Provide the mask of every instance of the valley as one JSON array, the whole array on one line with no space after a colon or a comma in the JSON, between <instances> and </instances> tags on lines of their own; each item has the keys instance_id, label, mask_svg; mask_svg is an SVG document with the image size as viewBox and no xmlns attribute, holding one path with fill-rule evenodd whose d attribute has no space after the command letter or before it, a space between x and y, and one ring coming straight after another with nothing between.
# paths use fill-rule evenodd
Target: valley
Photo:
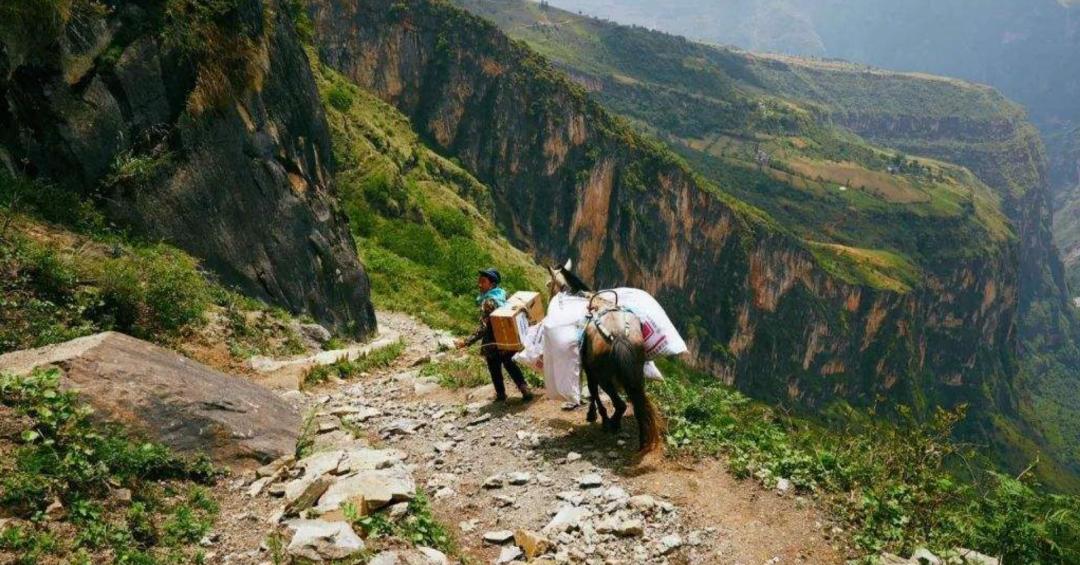
<instances>
[{"instance_id":1,"label":"valley","mask_svg":"<svg viewBox=\"0 0 1080 565\"><path fill-rule=\"evenodd\" d=\"M0 10L0 356L0 472L0 559L39 562L373 563L850 562L917 563L921 551L960 563L1071 562L1079 557L1075 493L1080 486L1079 322L1053 240L1071 237L1051 224L1061 153L1048 156L1023 108L992 89L956 79L889 71L838 61L753 53L513 0L46 0ZM633 434L611 435L548 399L496 404L479 356L448 349L476 326L475 273L496 265L508 290L544 289L550 266L569 259L589 284L640 287L661 301L691 349L683 358L659 363L666 378L647 389L668 419L663 452L637 457ZM58 371L31 370L25 359L54 358ZM135 385L110 393L109 384L153 373ZM87 431L92 417L108 422L101 437ZM41 463L59 452L71 465Z\"/></svg>"}]
</instances>

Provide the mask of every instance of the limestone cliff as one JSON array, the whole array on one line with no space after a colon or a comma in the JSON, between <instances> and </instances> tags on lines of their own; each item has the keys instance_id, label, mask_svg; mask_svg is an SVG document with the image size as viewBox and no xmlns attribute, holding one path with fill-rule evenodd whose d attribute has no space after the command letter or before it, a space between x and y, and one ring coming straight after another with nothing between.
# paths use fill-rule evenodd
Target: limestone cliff
<instances>
[{"instance_id":1,"label":"limestone cliff","mask_svg":"<svg viewBox=\"0 0 1080 565\"><path fill-rule=\"evenodd\" d=\"M274 0L239 0L211 5L195 2L107 2L77 0L56 4L54 12L28 4L0 26L0 159L8 169L50 180L99 203L119 225L143 237L165 240L190 252L221 279L248 294L313 317L339 330L366 336L375 326L367 281L345 219L333 197L330 141L308 61L285 6Z\"/></svg>"},{"instance_id":2,"label":"limestone cliff","mask_svg":"<svg viewBox=\"0 0 1080 565\"><path fill-rule=\"evenodd\" d=\"M634 133L625 123L607 113L539 56L503 35L491 25L444 4L428 2L318 0L310 3L321 60L401 109L432 144L456 158L492 190L498 223L516 242L553 261L573 254L584 276L600 285L631 284L655 293L688 335L696 362L755 395L814 407L839 399L870 404L881 393L921 408L964 401L1012 403L1009 382L998 377L1012 372L1016 305L1015 239L987 234L988 248L928 273L920 284L867 285L823 267L823 257L843 256L848 250L809 244L757 209L724 194L659 145Z\"/></svg>"}]
</instances>

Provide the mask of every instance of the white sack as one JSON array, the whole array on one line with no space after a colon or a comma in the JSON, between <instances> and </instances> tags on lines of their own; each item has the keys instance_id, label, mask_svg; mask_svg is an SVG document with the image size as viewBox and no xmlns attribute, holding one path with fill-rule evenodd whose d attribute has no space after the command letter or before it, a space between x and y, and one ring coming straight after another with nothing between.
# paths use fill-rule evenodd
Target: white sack
<instances>
[{"instance_id":1,"label":"white sack","mask_svg":"<svg viewBox=\"0 0 1080 565\"><path fill-rule=\"evenodd\" d=\"M560 293L549 302L547 314L541 325L543 329L543 365L546 392L549 399L559 399L571 402L580 402L580 337L585 325L588 302L586 298Z\"/></svg>"},{"instance_id":2,"label":"white sack","mask_svg":"<svg viewBox=\"0 0 1080 565\"><path fill-rule=\"evenodd\" d=\"M523 349L514 355L513 360L518 363L525 365L537 371L543 371L543 336L544 334L542 324L538 323L533 325L528 328L522 341Z\"/></svg>"},{"instance_id":3,"label":"white sack","mask_svg":"<svg viewBox=\"0 0 1080 565\"><path fill-rule=\"evenodd\" d=\"M614 290L619 299L619 306L629 307L642 320L642 332L645 339L646 357L651 360L661 356L674 356L687 352L686 344L660 304L646 291L634 288L619 288Z\"/></svg>"}]
</instances>

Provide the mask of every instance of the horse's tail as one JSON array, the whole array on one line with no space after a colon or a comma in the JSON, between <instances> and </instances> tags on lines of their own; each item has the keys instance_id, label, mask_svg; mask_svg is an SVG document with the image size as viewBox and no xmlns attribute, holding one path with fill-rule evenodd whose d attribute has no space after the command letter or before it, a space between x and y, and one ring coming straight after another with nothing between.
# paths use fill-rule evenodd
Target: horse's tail
<instances>
[{"instance_id":1,"label":"horse's tail","mask_svg":"<svg viewBox=\"0 0 1080 565\"><path fill-rule=\"evenodd\" d=\"M644 366L645 358L642 343L635 343L625 335L615 335L612 341L612 353L622 387L630 399L639 428L640 453L648 453L662 445L662 436L664 429L664 421L659 411L647 396L645 390Z\"/></svg>"}]
</instances>

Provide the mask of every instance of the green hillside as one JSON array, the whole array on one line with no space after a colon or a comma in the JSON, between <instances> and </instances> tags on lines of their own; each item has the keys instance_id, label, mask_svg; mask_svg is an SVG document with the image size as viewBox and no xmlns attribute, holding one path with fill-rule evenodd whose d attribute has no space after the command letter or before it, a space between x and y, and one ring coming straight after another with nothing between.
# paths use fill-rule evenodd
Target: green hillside
<instances>
[{"instance_id":1,"label":"green hillside","mask_svg":"<svg viewBox=\"0 0 1080 565\"><path fill-rule=\"evenodd\" d=\"M494 265L501 270L509 290L541 290L546 282L548 274L525 253L512 246L493 225L490 190L452 160L441 157L422 143L406 118L398 110L352 84L326 66L315 68L316 81L326 109L338 169L336 179L340 198L358 242L360 255L371 278L373 302L380 308L411 313L433 326L467 332L475 328L476 308L472 298L475 293L476 271Z\"/></svg>"},{"instance_id":2,"label":"green hillside","mask_svg":"<svg viewBox=\"0 0 1080 565\"><path fill-rule=\"evenodd\" d=\"M975 121L995 112L1001 97L992 91L956 86L952 97L925 88L926 79L889 75L886 88L894 95L878 97L864 85L858 88L840 81L828 81L831 90L818 89L816 100L799 95L812 86L800 83L797 73L769 72L768 61L746 58L740 53L716 49L674 36L607 23L524 1L460 0L460 6L491 19L566 70L607 107L631 119L642 130L659 137L722 190L762 210L812 245L827 244L852 249L833 258L849 259L883 251L901 258L885 271L902 268L899 285L895 273L877 272L877 262L867 261L831 270L874 287L902 289L919 280L919 270L945 268L960 254L998 253L1001 244L1015 237L996 194L964 168L873 146L855 135L831 126L825 117L832 108L862 108L889 111L880 104L899 104L907 98L941 116L967 115Z\"/></svg>"},{"instance_id":3,"label":"green hillside","mask_svg":"<svg viewBox=\"0 0 1080 565\"><path fill-rule=\"evenodd\" d=\"M998 255L1007 266L1005 275L1021 298L1014 312L1023 346L1013 352L1023 367L989 379L1014 389L1018 400L995 399L996 407L977 412L987 418L1001 410L1015 418L987 419L980 433L995 436L1001 459L1017 469L1040 457L1043 477L1062 488L1076 488L1068 466L1077 466L1075 425L1080 410L1064 391L1072 387L1075 349L1068 344L1074 323L1062 301L1049 240L1041 141L1020 107L988 88L941 77L883 71L849 63L757 55L695 43L672 35L592 19L525 1L459 0L458 4L497 23L503 30L550 57L606 107L632 119L633 125L662 139L722 190L763 210L810 245L819 263L843 280L886 289L924 288L929 276L946 277L959 261Z\"/></svg>"}]
</instances>

